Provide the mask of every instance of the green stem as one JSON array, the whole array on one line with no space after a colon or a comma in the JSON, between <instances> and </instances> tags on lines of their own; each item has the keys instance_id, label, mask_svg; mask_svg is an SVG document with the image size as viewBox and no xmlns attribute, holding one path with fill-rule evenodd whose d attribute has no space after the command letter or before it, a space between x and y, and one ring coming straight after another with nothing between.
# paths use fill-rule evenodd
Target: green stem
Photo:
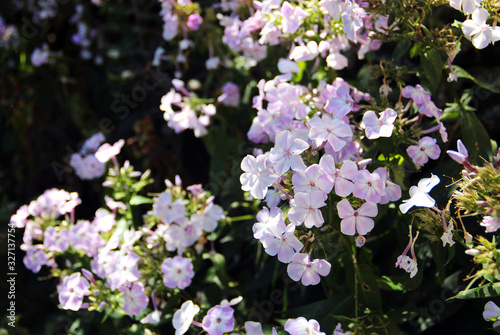
<instances>
[{"instance_id":1,"label":"green stem","mask_svg":"<svg viewBox=\"0 0 500 335\"><path fill-rule=\"evenodd\" d=\"M250 215L246 215L235 217L228 217L228 218L230 222L241 221L253 219L256 217L254 215L248 214Z\"/></svg>"}]
</instances>

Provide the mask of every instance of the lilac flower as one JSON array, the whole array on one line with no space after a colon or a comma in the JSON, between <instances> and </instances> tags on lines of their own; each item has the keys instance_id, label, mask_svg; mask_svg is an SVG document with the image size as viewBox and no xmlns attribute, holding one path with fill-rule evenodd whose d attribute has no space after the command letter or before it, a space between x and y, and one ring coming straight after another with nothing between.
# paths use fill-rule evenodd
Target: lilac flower
<instances>
[{"instance_id":1,"label":"lilac flower","mask_svg":"<svg viewBox=\"0 0 500 335\"><path fill-rule=\"evenodd\" d=\"M410 199L403 200L403 202L399 207L402 213L405 214L411 207L415 206L431 208L435 205L435 200L428 195L428 192L441 181L438 176L431 174L431 178L424 178L419 181L417 186L412 186L409 191Z\"/></svg>"},{"instance_id":2,"label":"lilac flower","mask_svg":"<svg viewBox=\"0 0 500 335\"><path fill-rule=\"evenodd\" d=\"M490 301L486 303L484 308L483 317L486 321L490 321L495 320L493 324L493 328L500 326L500 320L498 320L500 317L500 308L492 301Z\"/></svg>"},{"instance_id":3,"label":"lilac flower","mask_svg":"<svg viewBox=\"0 0 500 335\"><path fill-rule=\"evenodd\" d=\"M291 335L325 335L325 333L320 331L320 326L318 322L314 319L308 320L303 317L300 317L296 319L288 319L285 324L284 329Z\"/></svg>"},{"instance_id":4,"label":"lilac flower","mask_svg":"<svg viewBox=\"0 0 500 335\"><path fill-rule=\"evenodd\" d=\"M329 273L331 268L331 264L325 260L321 259L310 260L309 254L297 253L293 258L291 263L288 264L287 270L289 277L295 281L301 280L304 286L317 285L320 281L320 276L327 276Z\"/></svg>"},{"instance_id":5,"label":"lilac flower","mask_svg":"<svg viewBox=\"0 0 500 335\"><path fill-rule=\"evenodd\" d=\"M256 156L248 155L242 160L241 167L244 172L240 177L241 187L243 191L249 191L252 196L258 199L263 199L269 187L278 180L278 176L271 169L267 155L262 155Z\"/></svg>"},{"instance_id":6,"label":"lilac flower","mask_svg":"<svg viewBox=\"0 0 500 335\"><path fill-rule=\"evenodd\" d=\"M284 34L293 34L299 28L302 23L303 19L310 15L298 6L293 6L287 1L285 1L282 6L281 9L282 23L281 21L282 26L282 30Z\"/></svg>"},{"instance_id":7,"label":"lilac flower","mask_svg":"<svg viewBox=\"0 0 500 335\"><path fill-rule=\"evenodd\" d=\"M31 245L27 248L25 257L23 258L23 262L27 269L28 269L35 273L38 273L43 265L49 264L49 258L45 251L43 245L36 244L38 245Z\"/></svg>"},{"instance_id":8,"label":"lilac flower","mask_svg":"<svg viewBox=\"0 0 500 335\"><path fill-rule=\"evenodd\" d=\"M433 159L435 160L439 158L441 151L439 147L436 143L436 139L426 136L419 141L417 145L413 145L408 147L406 151L410 157L411 157L417 168L421 168L424 164L428 162L429 158Z\"/></svg>"},{"instance_id":9,"label":"lilac flower","mask_svg":"<svg viewBox=\"0 0 500 335\"><path fill-rule=\"evenodd\" d=\"M483 8L477 8L472 14L472 19L469 19L462 23L462 30L464 34L467 38L472 39L472 44L478 49L482 49L486 47L490 44L500 40L500 27L496 26L493 27L488 25L486 22L488 18L489 14L487 10Z\"/></svg>"},{"instance_id":10,"label":"lilac flower","mask_svg":"<svg viewBox=\"0 0 500 335\"><path fill-rule=\"evenodd\" d=\"M329 176L323 172L321 167L317 164L313 164L302 171L296 171L292 178L292 182L294 186L294 190L296 193L301 192L309 193L315 191L321 191L327 194L330 193L333 187L333 183Z\"/></svg>"},{"instance_id":11,"label":"lilac flower","mask_svg":"<svg viewBox=\"0 0 500 335\"><path fill-rule=\"evenodd\" d=\"M458 10L463 10L464 13L468 15L474 12L481 3L481 0L450 0L450 6Z\"/></svg>"},{"instance_id":12,"label":"lilac flower","mask_svg":"<svg viewBox=\"0 0 500 335\"><path fill-rule=\"evenodd\" d=\"M397 112L390 108L388 108L381 113L378 119L374 111L369 111L365 112L361 125L362 128L365 128L366 137L369 139L376 139L380 137L391 137L394 127L394 122L398 116Z\"/></svg>"},{"instance_id":13,"label":"lilac flower","mask_svg":"<svg viewBox=\"0 0 500 335\"><path fill-rule=\"evenodd\" d=\"M69 230L60 227L48 226L44 232L44 240L43 242L46 249L57 252L64 252L69 246Z\"/></svg>"},{"instance_id":14,"label":"lilac flower","mask_svg":"<svg viewBox=\"0 0 500 335\"><path fill-rule=\"evenodd\" d=\"M89 288L90 286L88 282L85 278L82 278L80 273L76 272L69 276L62 278L62 282L58 288L59 296L59 301L63 309L69 310L78 311L82 305L83 300L84 296L90 294Z\"/></svg>"},{"instance_id":15,"label":"lilac flower","mask_svg":"<svg viewBox=\"0 0 500 335\"><path fill-rule=\"evenodd\" d=\"M181 308L174 313L172 321L173 326L176 330L174 335L182 335L188 331L190 325L193 321L195 315L200 311L200 307L196 305L190 300L185 302L181 306Z\"/></svg>"},{"instance_id":16,"label":"lilac flower","mask_svg":"<svg viewBox=\"0 0 500 335\"><path fill-rule=\"evenodd\" d=\"M352 161L348 160L344 160L340 168L336 168L334 160L331 155L323 155L320 160L319 164L322 168L332 180L335 188L335 193L341 197L345 197L351 194L354 188L353 182L356 178L358 173L358 168L356 163Z\"/></svg>"},{"instance_id":17,"label":"lilac flower","mask_svg":"<svg viewBox=\"0 0 500 335\"><path fill-rule=\"evenodd\" d=\"M276 135L275 144L274 148L271 149L269 156L270 160L273 164L276 173L282 175L287 172L290 168L295 171L298 170L302 170L306 167L300 155L304 151L309 148L309 144L303 140L296 137L294 132L284 130Z\"/></svg>"},{"instance_id":18,"label":"lilac flower","mask_svg":"<svg viewBox=\"0 0 500 335\"><path fill-rule=\"evenodd\" d=\"M183 289L189 286L194 275L193 266L190 260L186 258L180 256L176 256L172 258L168 258L164 260L161 266L161 270L164 274L163 281L165 285L169 288L178 288Z\"/></svg>"},{"instance_id":19,"label":"lilac flower","mask_svg":"<svg viewBox=\"0 0 500 335\"><path fill-rule=\"evenodd\" d=\"M482 222L481 221L480 225L486 228L486 232L489 233L496 232L500 227L500 219L499 217L489 216L484 216Z\"/></svg>"},{"instance_id":20,"label":"lilac flower","mask_svg":"<svg viewBox=\"0 0 500 335\"><path fill-rule=\"evenodd\" d=\"M361 199L376 203L380 202L383 195L385 195L385 184L378 173L371 173L366 170L359 171L355 180L354 181L353 195Z\"/></svg>"},{"instance_id":21,"label":"lilac flower","mask_svg":"<svg viewBox=\"0 0 500 335\"><path fill-rule=\"evenodd\" d=\"M218 305L213 307L208 311L206 316L202 320L203 329L210 335L221 335L224 333L232 331L234 328L234 323L235 321L233 316L234 310L230 307L223 307Z\"/></svg>"},{"instance_id":22,"label":"lilac flower","mask_svg":"<svg viewBox=\"0 0 500 335\"><path fill-rule=\"evenodd\" d=\"M296 193L294 199L290 201L290 209L288 215L290 222L296 225L303 223L308 228L312 228L312 226L321 227L324 221L320 208L321 207L326 206L325 199L325 193L321 191L316 191L309 193Z\"/></svg>"},{"instance_id":23,"label":"lilac flower","mask_svg":"<svg viewBox=\"0 0 500 335\"><path fill-rule=\"evenodd\" d=\"M261 241L267 253L272 256L278 255L278 260L283 263L290 263L295 253L302 249L303 245L294 234L295 229L295 225L291 224L287 226L283 221L278 221L277 224L269 226L268 229L269 233L266 238Z\"/></svg>"},{"instance_id":24,"label":"lilac flower","mask_svg":"<svg viewBox=\"0 0 500 335\"><path fill-rule=\"evenodd\" d=\"M184 217L186 209L180 198L174 201L173 200L173 195L169 192L165 191L165 192L160 193L158 197L153 198L153 207L149 214L160 217L164 223L171 223L179 219Z\"/></svg>"},{"instance_id":25,"label":"lilac flower","mask_svg":"<svg viewBox=\"0 0 500 335\"><path fill-rule=\"evenodd\" d=\"M339 216L342 219L341 224L341 233L348 235L353 235L357 232L361 235L365 235L373 229L374 225L374 221L368 217L375 217L378 213L378 209L376 204L372 202L365 202L358 210L354 210L350 203L346 198L337 203L337 208Z\"/></svg>"},{"instance_id":26,"label":"lilac flower","mask_svg":"<svg viewBox=\"0 0 500 335\"><path fill-rule=\"evenodd\" d=\"M144 292L144 288L142 284L133 283L130 288L124 286L119 289L123 293L123 297L124 303L123 308L126 314L130 316L137 315L141 314L142 310L143 310L148 306L149 300L147 296Z\"/></svg>"},{"instance_id":27,"label":"lilac flower","mask_svg":"<svg viewBox=\"0 0 500 335\"><path fill-rule=\"evenodd\" d=\"M321 146L326 141L330 144L335 152L340 151L346 144L347 140L351 139L353 134L349 125L340 119L335 119L327 114L323 114L321 120L317 115L309 121L310 128L309 133L309 139L314 140L317 147Z\"/></svg>"}]
</instances>

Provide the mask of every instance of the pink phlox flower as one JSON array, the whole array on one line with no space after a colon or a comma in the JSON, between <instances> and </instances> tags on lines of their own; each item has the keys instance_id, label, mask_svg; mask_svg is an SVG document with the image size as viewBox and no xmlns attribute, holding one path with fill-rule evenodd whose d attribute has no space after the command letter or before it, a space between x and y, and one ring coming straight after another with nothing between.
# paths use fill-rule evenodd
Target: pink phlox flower
<instances>
[{"instance_id":1,"label":"pink phlox flower","mask_svg":"<svg viewBox=\"0 0 500 335\"><path fill-rule=\"evenodd\" d=\"M425 90L421 85L418 84L414 87L409 85L404 87L402 90L402 96L406 98L411 98L419 108L423 106L426 102L430 101L430 93Z\"/></svg>"},{"instance_id":2,"label":"pink phlox flower","mask_svg":"<svg viewBox=\"0 0 500 335\"><path fill-rule=\"evenodd\" d=\"M362 128L365 128L365 134L368 139L376 139L380 137L391 137L394 127L394 122L398 116L397 112L390 108L388 108L381 113L378 119L374 111L369 111L365 112L361 125Z\"/></svg>"},{"instance_id":3,"label":"pink phlox flower","mask_svg":"<svg viewBox=\"0 0 500 335\"><path fill-rule=\"evenodd\" d=\"M274 189L268 189L264 200L268 207L277 207L281 201L284 194L281 189L277 189L276 185Z\"/></svg>"},{"instance_id":4,"label":"pink phlox flower","mask_svg":"<svg viewBox=\"0 0 500 335\"><path fill-rule=\"evenodd\" d=\"M193 31L197 31L198 30L200 25L203 21L203 18L198 14L195 13L190 15L189 16L187 20L186 25L189 29Z\"/></svg>"},{"instance_id":5,"label":"pink phlox flower","mask_svg":"<svg viewBox=\"0 0 500 335\"><path fill-rule=\"evenodd\" d=\"M222 87L221 92L222 90L222 95L217 98L217 102L223 104L227 106L237 107L239 105L240 101L240 94L238 86L234 83L230 82L228 82Z\"/></svg>"},{"instance_id":6,"label":"pink phlox flower","mask_svg":"<svg viewBox=\"0 0 500 335\"><path fill-rule=\"evenodd\" d=\"M500 227L500 219L499 217L489 216L484 216L482 222L481 221L480 225L486 228L486 232L489 233L496 232Z\"/></svg>"},{"instance_id":7,"label":"pink phlox flower","mask_svg":"<svg viewBox=\"0 0 500 335\"><path fill-rule=\"evenodd\" d=\"M105 244L103 237L99 235L99 232L96 226L91 224L88 220L79 220L75 225L70 228L68 237L72 248L78 250L84 251L87 256L92 257L97 255L98 249L103 247Z\"/></svg>"},{"instance_id":8,"label":"pink phlox flower","mask_svg":"<svg viewBox=\"0 0 500 335\"><path fill-rule=\"evenodd\" d=\"M150 215L156 216L161 218L164 223L171 223L185 216L186 210L181 198L174 200L172 193L166 191L164 192L160 193L158 197L153 198L153 204L152 211L149 212Z\"/></svg>"},{"instance_id":9,"label":"pink phlox flower","mask_svg":"<svg viewBox=\"0 0 500 335\"><path fill-rule=\"evenodd\" d=\"M254 224L252 230L253 230L254 238L262 241L268 237L269 233L268 228L282 223L285 224L285 223L282 217L283 214L281 209L277 207L272 207L269 209L265 206L256 216L258 222Z\"/></svg>"},{"instance_id":10,"label":"pink phlox flower","mask_svg":"<svg viewBox=\"0 0 500 335\"><path fill-rule=\"evenodd\" d=\"M158 310L154 310L141 319L140 322L142 324L158 324L161 320L161 318L162 312Z\"/></svg>"},{"instance_id":11,"label":"pink phlox flower","mask_svg":"<svg viewBox=\"0 0 500 335\"><path fill-rule=\"evenodd\" d=\"M281 73L300 73L301 71L297 62L290 60L282 58L280 58L278 62L278 68Z\"/></svg>"},{"instance_id":12,"label":"pink phlox flower","mask_svg":"<svg viewBox=\"0 0 500 335\"><path fill-rule=\"evenodd\" d=\"M273 109L274 105L278 104L280 113L287 115L292 119L294 117L297 119L304 119L308 114L311 108L306 104L300 101L301 97L305 91L305 87L297 85L292 85L288 83L280 83L277 88L277 96L278 100L274 102L268 103L268 111Z\"/></svg>"},{"instance_id":13,"label":"pink phlox flower","mask_svg":"<svg viewBox=\"0 0 500 335\"><path fill-rule=\"evenodd\" d=\"M176 330L174 335L182 335L188 331L190 325L193 321L195 315L200 311L200 306L196 305L190 300L185 302L181 306L181 308L174 313L172 321L173 326Z\"/></svg>"},{"instance_id":14,"label":"pink phlox flower","mask_svg":"<svg viewBox=\"0 0 500 335\"><path fill-rule=\"evenodd\" d=\"M237 296L239 297L234 298L229 301L227 299L223 299L220 303L219 305L222 307L228 307L233 306L240 303L243 299L243 297L241 296Z\"/></svg>"},{"instance_id":15,"label":"pink phlox flower","mask_svg":"<svg viewBox=\"0 0 500 335\"><path fill-rule=\"evenodd\" d=\"M100 208L96 210L94 221L93 219L92 224L92 225L96 227L99 232L108 232L114 227L116 223L115 216L114 214L109 212L105 209L104 208Z\"/></svg>"},{"instance_id":16,"label":"pink phlox flower","mask_svg":"<svg viewBox=\"0 0 500 335\"><path fill-rule=\"evenodd\" d=\"M295 225L291 224L287 226L283 221L279 221L274 225L270 225L268 228L268 233L266 238L261 241L267 253L272 256L278 255L278 260L283 263L290 263L295 253L302 249L303 245L294 234L295 229Z\"/></svg>"},{"instance_id":17,"label":"pink phlox flower","mask_svg":"<svg viewBox=\"0 0 500 335\"><path fill-rule=\"evenodd\" d=\"M379 174L385 186L385 194L381 196L380 204L386 204L391 201L396 201L400 199L402 195L401 187L390 180L388 173L386 169L382 167L375 169L374 173Z\"/></svg>"},{"instance_id":18,"label":"pink phlox flower","mask_svg":"<svg viewBox=\"0 0 500 335\"><path fill-rule=\"evenodd\" d=\"M28 246L26 250L26 254L23 259L23 262L27 269L31 270L34 273L38 273L43 265L49 264L49 257L45 251L44 245L36 244L38 245L32 245Z\"/></svg>"},{"instance_id":19,"label":"pink phlox flower","mask_svg":"<svg viewBox=\"0 0 500 335\"><path fill-rule=\"evenodd\" d=\"M302 23L302 22L309 14L298 6L293 6L286 0L281 7L281 12L282 20L281 22L283 34L291 34L295 33Z\"/></svg>"},{"instance_id":20,"label":"pink phlox flower","mask_svg":"<svg viewBox=\"0 0 500 335\"><path fill-rule=\"evenodd\" d=\"M500 326L500 320L498 320L500 317L500 308L492 301L490 301L485 304L483 314L483 318L487 321L495 321L493 324L493 328Z\"/></svg>"},{"instance_id":21,"label":"pink phlox flower","mask_svg":"<svg viewBox=\"0 0 500 335\"><path fill-rule=\"evenodd\" d=\"M69 165L75 170L75 174L82 180L89 180L101 177L105 172L105 164L99 161L94 154L90 154L85 156L80 156L77 152L71 155Z\"/></svg>"},{"instance_id":22,"label":"pink phlox flower","mask_svg":"<svg viewBox=\"0 0 500 335\"><path fill-rule=\"evenodd\" d=\"M347 67L348 65L348 58L342 54L341 54L339 50L335 51L330 51L329 55L326 58L327 66L328 66L333 69L337 70L341 70Z\"/></svg>"},{"instance_id":23,"label":"pink phlox flower","mask_svg":"<svg viewBox=\"0 0 500 335\"><path fill-rule=\"evenodd\" d=\"M105 138L102 132L100 132L93 135L85 141L80 150L81 155L86 155L95 153L103 142L105 141Z\"/></svg>"},{"instance_id":24,"label":"pink phlox flower","mask_svg":"<svg viewBox=\"0 0 500 335\"><path fill-rule=\"evenodd\" d=\"M9 223L15 227L18 228L24 228L26 224L27 218L28 218L30 214L29 215L28 205L23 205L17 210L15 214L11 216Z\"/></svg>"},{"instance_id":25,"label":"pink phlox flower","mask_svg":"<svg viewBox=\"0 0 500 335\"><path fill-rule=\"evenodd\" d=\"M435 186L441 181L438 176L431 174L431 178L424 178L419 181L417 186L412 186L409 191L410 199L405 199L399 207L402 213L405 214L411 207L416 206L430 208L435 205L435 200L427 194L432 190L432 188Z\"/></svg>"},{"instance_id":26,"label":"pink phlox flower","mask_svg":"<svg viewBox=\"0 0 500 335\"><path fill-rule=\"evenodd\" d=\"M356 32L363 27L363 18L367 15L363 8L361 8L355 1L346 0L344 9L342 12L341 16L343 24L343 29L348 39L355 43L357 42L356 37Z\"/></svg>"},{"instance_id":27,"label":"pink phlox flower","mask_svg":"<svg viewBox=\"0 0 500 335\"><path fill-rule=\"evenodd\" d=\"M333 18L337 20L341 20L341 14L344 10L345 6L345 4L344 0L320 0L319 5L326 9L329 15Z\"/></svg>"},{"instance_id":28,"label":"pink phlox flower","mask_svg":"<svg viewBox=\"0 0 500 335\"><path fill-rule=\"evenodd\" d=\"M124 286L120 287L120 290L123 294L123 299L124 303L123 308L126 314L130 316L137 315L141 314L142 310L144 310L148 305L149 299L145 293L144 288L142 283L133 283L130 288Z\"/></svg>"},{"instance_id":29,"label":"pink phlox flower","mask_svg":"<svg viewBox=\"0 0 500 335\"><path fill-rule=\"evenodd\" d=\"M297 62L302 62L311 60L315 58L319 55L319 50L317 42L313 41L309 41L306 45L300 45L294 46L288 58Z\"/></svg>"},{"instance_id":30,"label":"pink phlox flower","mask_svg":"<svg viewBox=\"0 0 500 335\"><path fill-rule=\"evenodd\" d=\"M489 14L487 10L483 8L477 8L472 14L471 19L467 19L462 25L462 30L464 34L467 38L472 39L472 44L478 49L482 49L486 47L490 44L500 40L500 27L496 26L489 26L486 22L489 16Z\"/></svg>"},{"instance_id":31,"label":"pink phlox flower","mask_svg":"<svg viewBox=\"0 0 500 335\"><path fill-rule=\"evenodd\" d=\"M213 232L216 228L219 220L224 219L223 210L221 207L210 202L205 208L203 208L202 212L198 214L193 214L191 217L191 222L197 222L197 225L201 226L205 232Z\"/></svg>"},{"instance_id":32,"label":"pink phlox flower","mask_svg":"<svg viewBox=\"0 0 500 335\"><path fill-rule=\"evenodd\" d=\"M406 151L418 169L428 162L429 158L435 160L439 158L441 151L436 139L426 136L419 140L418 144L409 146Z\"/></svg>"},{"instance_id":33,"label":"pink phlox flower","mask_svg":"<svg viewBox=\"0 0 500 335\"><path fill-rule=\"evenodd\" d=\"M179 20L177 15L172 13L173 12L165 12L162 16L164 23L163 28L163 32L162 37L167 41L169 41L175 38L178 34Z\"/></svg>"},{"instance_id":34,"label":"pink phlox flower","mask_svg":"<svg viewBox=\"0 0 500 335\"><path fill-rule=\"evenodd\" d=\"M341 233L348 235L353 235L357 232L361 235L365 235L373 229L374 225L374 221L370 217L375 217L378 213L378 209L376 204L372 202L365 202L358 210L354 210L351 204L346 198L337 203L337 208L339 216L342 219L341 224Z\"/></svg>"},{"instance_id":35,"label":"pink phlox flower","mask_svg":"<svg viewBox=\"0 0 500 335\"><path fill-rule=\"evenodd\" d=\"M354 110L354 101L350 94L350 89L349 85L345 83L341 83L339 87L335 90L335 96L334 96L327 100L324 109L330 114L339 119L341 119L349 113Z\"/></svg>"},{"instance_id":36,"label":"pink phlox flower","mask_svg":"<svg viewBox=\"0 0 500 335\"><path fill-rule=\"evenodd\" d=\"M32 245L33 240L39 240L43 239L43 234L44 232L39 224L35 221L31 220L27 220L25 224L25 230L23 236L23 243L20 247L21 250L27 251L28 247Z\"/></svg>"},{"instance_id":37,"label":"pink phlox flower","mask_svg":"<svg viewBox=\"0 0 500 335\"><path fill-rule=\"evenodd\" d=\"M363 199L370 202L379 203L384 195L386 195L385 184L378 173L371 173L366 170L359 171L355 180L354 181L353 195L358 198Z\"/></svg>"},{"instance_id":38,"label":"pink phlox flower","mask_svg":"<svg viewBox=\"0 0 500 335\"><path fill-rule=\"evenodd\" d=\"M202 322L203 329L210 335L221 335L224 333L232 331L234 328L234 323L235 321L233 316L234 310L230 307L223 307L218 305L211 308L203 319Z\"/></svg>"},{"instance_id":39,"label":"pink phlox flower","mask_svg":"<svg viewBox=\"0 0 500 335\"><path fill-rule=\"evenodd\" d=\"M262 330L262 324L258 322L250 321L248 321L244 323L244 326L246 335L264 335L263 331Z\"/></svg>"},{"instance_id":40,"label":"pink phlox flower","mask_svg":"<svg viewBox=\"0 0 500 335\"><path fill-rule=\"evenodd\" d=\"M481 0L450 0L450 6L455 9L460 11L461 10L467 15L471 14L472 13L480 6L481 2Z\"/></svg>"},{"instance_id":41,"label":"pink phlox flower","mask_svg":"<svg viewBox=\"0 0 500 335\"><path fill-rule=\"evenodd\" d=\"M63 309L68 310L78 311L82 305L83 300L84 296L90 294L89 288L90 286L87 280L81 276L80 272L77 272L63 278L61 283L58 287L58 294L59 301Z\"/></svg>"},{"instance_id":42,"label":"pink phlox flower","mask_svg":"<svg viewBox=\"0 0 500 335\"><path fill-rule=\"evenodd\" d=\"M450 246L450 247L454 245L455 243L455 241L453 241L453 235L454 225L452 220L450 220L449 225L444 227L444 232L442 236L441 237L442 243L443 241L443 247L445 247L448 243Z\"/></svg>"},{"instance_id":43,"label":"pink phlox flower","mask_svg":"<svg viewBox=\"0 0 500 335\"><path fill-rule=\"evenodd\" d=\"M460 164L467 165L470 167L470 165L468 161L468 156L469 158L468 152L465 146L460 139L457 142L458 153L457 151L449 150L447 150L447 154L454 160Z\"/></svg>"},{"instance_id":44,"label":"pink phlox flower","mask_svg":"<svg viewBox=\"0 0 500 335\"><path fill-rule=\"evenodd\" d=\"M138 269L138 261L140 260L140 256L132 252L126 254L121 253L115 254L115 258L108 261L111 262L112 270L108 275L108 279L107 284L109 284L112 290L116 289L124 285L137 281L141 277L140 273ZM99 274L95 270L94 273Z\"/></svg>"},{"instance_id":45,"label":"pink phlox flower","mask_svg":"<svg viewBox=\"0 0 500 335\"><path fill-rule=\"evenodd\" d=\"M163 279L164 284L169 288L173 289L174 288L184 289L190 285L191 280L194 276L193 266L190 260L186 258L179 256L175 256L172 258L168 258L164 260L161 266L161 270L164 274Z\"/></svg>"},{"instance_id":46,"label":"pink phlox flower","mask_svg":"<svg viewBox=\"0 0 500 335\"><path fill-rule=\"evenodd\" d=\"M340 168L337 168L335 165L334 158L330 155L323 155L320 160L319 164L332 181L334 185L335 189L335 194L341 197L345 197L351 194L354 188L354 184L352 181L356 179L358 172L358 168L356 163L350 160L344 160Z\"/></svg>"},{"instance_id":47,"label":"pink phlox flower","mask_svg":"<svg viewBox=\"0 0 500 335\"><path fill-rule=\"evenodd\" d=\"M291 335L325 335L325 333L320 331L320 326L318 322L314 319L308 320L303 317L300 317L295 319L288 319L285 324L284 329Z\"/></svg>"},{"instance_id":48,"label":"pink phlox flower","mask_svg":"<svg viewBox=\"0 0 500 335\"><path fill-rule=\"evenodd\" d=\"M78 193L74 192L70 193L66 191L53 188L46 191L35 200L31 201L27 208L30 215L41 218L45 220L50 219L54 219L61 215L71 212L81 201L78 196Z\"/></svg>"},{"instance_id":49,"label":"pink phlox flower","mask_svg":"<svg viewBox=\"0 0 500 335\"><path fill-rule=\"evenodd\" d=\"M329 176L322 170L321 166L317 164L314 164L303 170L296 171L292 177L292 181L294 188L294 193L302 192L306 193L316 191L321 191L326 194L330 193L333 187L333 183Z\"/></svg>"},{"instance_id":50,"label":"pink phlox flower","mask_svg":"<svg viewBox=\"0 0 500 335\"><path fill-rule=\"evenodd\" d=\"M420 113L428 117L433 117L438 120L441 116L441 109L437 108L433 101L428 100L430 101L425 101L421 107L420 105L419 113Z\"/></svg>"},{"instance_id":51,"label":"pink phlox flower","mask_svg":"<svg viewBox=\"0 0 500 335\"><path fill-rule=\"evenodd\" d=\"M414 240L412 236L411 226L409 236L410 237L408 245L400 256L398 256L395 266L405 270L408 273L410 273L410 278L412 278L417 274L418 270L417 258L416 258L414 250L414 245L418 236L418 231ZM412 257L407 256L407 252L411 250Z\"/></svg>"},{"instance_id":52,"label":"pink phlox flower","mask_svg":"<svg viewBox=\"0 0 500 335\"><path fill-rule=\"evenodd\" d=\"M202 235L203 231L202 227L204 222L201 220L196 220L194 221L187 218L182 218L177 220L175 224L171 224L168 228L163 235L163 237L166 243L167 250L172 251L176 250L180 254L187 248L194 244Z\"/></svg>"},{"instance_id":53,"label":"pink phlox flower","mask_svg":"<svg viewBox=\"0 0 500 335\"><path fill-rule=\"evenodd\" d=\"M262 154L256 157L248 155L241 161L241 167L244 172L240 177L241 187L243 191L249 191L252 196L258 199L263 199L269 187L278 180L278 175L273 171L267 154Z\"/></svg>"},{"instance_id":54,"label":"pink phlox flower","mask_svg":"<svg viewBox=\"0 0 500 335\"><path fill-rule=\"evenodd\" d=\"M99 147L100 148L96 151L95 156L99 162L104 163L111 159L119 154L125 142L122 138L120 140L116 142L112 145L105 143Z\"/></svg>"},{"instance_id":55,"label":"pink phlox flower","mask_svg":"<svg viewBox=\"0 0 500 335\"><path fill-rule=\"evenodd\" d=\"M323 114L321 119L317 116L313 117L309 122L310 127L309 134L309 138L315 141L316 148L317 147L321 146L326 140L336 152L341 150L352 137L353 133L349 125L341 119L332 118L329 114Z\"/></svg>"},{"instance_id":56,"label":"pink phlox flower","mask_svg":"<svg viewBox=\"0 0 500 335\"><path fill-rule=\"evenodd\" d=\"M122 202L116 201L112 198L108 196L105 196L105 202L108 207L112 210L119 209L125 210L127 209L126 205Z\"/></svg>"},{"instance_id":57,"label":"pink phlox flower","mask_svg":"<svg viewBox=\"0 0 500 335\"><path fill-rule=\"evenodd\" d=\"M302 170L306 167L300 154L309 148L309 144L301 138L298 138L295 131L284 130L276 135L275 146L270 150L269 158L272 163L276 173L282 175L289 171L290 167L293 171Z\"/></svg>"},{"instance_id":58,"label":"pink phlox flower","mask_svg":"<svg viewBox=\"0 0 500 335\"><path fill-rule=\"evenodd\" d=\"M334 331L333 335L351 335L351 332L347 331L348 332L342 332L341 330L342 326L339 322L334 330Z\"/></svg>"},{"instance_id":59,"label":"pink phlox flower","mask_svg":"<svg viewBox=\"0 0 500 335\"><path fill-rule=\"evenodd\" d=\"M321 191L314 191L310 193L296 193L294 198L290 202L290 209L288 215L289 220L293 224L298 225L302 223L308 228L312 228L314 226L321 227L324 221L320 208L326 206L325 200L326 198L325 193Z\"/></svg>"},{"instance_id":60,"label":"pink phlox flower","mask_svg":"<svg viewBox=\"0 0 500 335\"><path fill-rule=\"evenodd\" d=\"M43 243L46 249L57 252L64 252L69 246L69 231L66 229L61 227L49 226L44 232L44 239Z\"/></svg>"},{"instance_id":61,"label":"pink phlox flower","mask_svg":"<svg viewBox=\"0 0 500 335\"><path fill-rule=\"evenodd\" d=\"M291 279L295 281L301 281L304 286L317 285L320 281L320 276L327 276L329 273L331 268L331 264L325 260L321 259L310 260L310 256L308 254L300 253L296 253L293 258L291 263L289 263L287 268L287 272Z\"/></svg>"}]
</instances>

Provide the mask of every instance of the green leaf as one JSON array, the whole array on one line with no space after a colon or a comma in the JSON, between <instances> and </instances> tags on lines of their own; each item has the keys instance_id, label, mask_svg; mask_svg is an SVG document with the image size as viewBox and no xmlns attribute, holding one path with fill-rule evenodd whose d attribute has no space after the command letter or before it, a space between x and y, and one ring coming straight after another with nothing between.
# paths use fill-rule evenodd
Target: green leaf
<instances>
[{"instance_id":1,"label":"green leaf","mask_svg":"<svg viewBox=\"0 0 500 335\"><path fill-rule=\"evenodd\" d=\"M405 290L404 285L400 282L396 282L388 276L381 276L383 277L377 279L377 283L380 289L388 291L403 291Z\"/></svg>"},{"instance_id":2,"label":"green leaf","mask_svg":"<svg viewBox=\"0 0 500 335\"><path fill-rule=\"evenodd\" d=\"M469 159L472 164L482 164L483 162L482 158L490 161L492 157L491 148L491 140L486 130L474 112L470 111L462 110L461 115L461 138L469 153Z\"/></svg>"},{"instance_id":3,"label":"green leaf","mask_svg":"<svg viewBox=\"0 0 500 335\"><path fill-rule=\"evenodd\" d=\"M397 43L392 56L392 60L398 60L409 50L411 46L411 42L409 40L403 39Z\"/></svg>"},{"instance_id":4,"label":"green leaf","mask_svg":"<svg viewBox=\"0 0 500 335\"><path fill-rule=\"evenodd\" d=\"M379 288L377 282L376 278L372 270L367 264L362 264L358 266L359 287L358 291L360 294L360 301L373 310L382 311L382 300Z\"/></svg>"},{"instance_id":5,"label":"green leaf","mask_svg":"<svg viewBox=\"0 0 500 335\"><path fill-rule=\"evenodd\" d=\"M500 283L492 283L479 287L473 289L465 290L460 292L455 296L449 299L473 299L484 298L495 297L500 296Z\"/></svg>"},{"instance_id":6,"label":"green leaf","mask_svg":"<svg viewBox=\"0 0 500 335\"><path fill-rule=\"evenodd\" d=\"M435 96L440 83L442 72L443 64L440 53L435 49L429 49L422 54L420 58L422 66L430 88L433 94Z\"/></svg>"},{"instance_id":7,"label":"green leaf","mask_svg":"<svg viewBox=\"0 0 500 335\"><path fill-rule=\"evenodd\" d=\"M153 200L150 198L138 195L134 195L131 199L130 201L130 205L137 205L153 203Z\"/></svg>"},{"instance_id":8,"label":"green leaf","mask_svg":"<svg viewBox=\"0 0 500 335\"><path fill-rule=\"evenodd\" d=\"M490 84L484 82L474 77L462 68L458 66L454 65L452 67L455 71L457 75L459 78L463 78L471 80L476 84L481 87L489 90L492 92L496 93L500 93L500 88Z\"/></svg>"}]
</instances>

